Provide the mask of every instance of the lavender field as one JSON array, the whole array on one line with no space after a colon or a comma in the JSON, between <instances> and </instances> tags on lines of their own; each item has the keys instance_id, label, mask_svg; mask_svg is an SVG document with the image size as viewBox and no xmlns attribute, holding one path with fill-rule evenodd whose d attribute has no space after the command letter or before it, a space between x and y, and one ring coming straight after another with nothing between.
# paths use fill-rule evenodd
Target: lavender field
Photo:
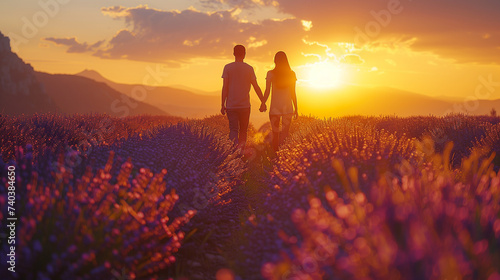
<instances>
[{"instance_id":1,"label":"lavender field","mask_svg":"<svg viewBox=\"0 0 500 280\"><path fill-rule=\"evenodd\" d=\"M276 154L270 147L270 126L250 127L248 145L244 152L238 151L228 140L227 120L223 115L194 120L173 117L145 116L119 118L102 115L76 115L69 117L50 114L39 114L32 116L0 116L1 181L0 198L1 272L8 271L11 248L15 244L15 273L2 274L1 279L276 279L500 279L500 117L453 115L442 117L345 117L326 120L302 116L292 123L290 137ZM12 217L17 217L14 238L8 226Z\"/></svg>"}]
</instances>

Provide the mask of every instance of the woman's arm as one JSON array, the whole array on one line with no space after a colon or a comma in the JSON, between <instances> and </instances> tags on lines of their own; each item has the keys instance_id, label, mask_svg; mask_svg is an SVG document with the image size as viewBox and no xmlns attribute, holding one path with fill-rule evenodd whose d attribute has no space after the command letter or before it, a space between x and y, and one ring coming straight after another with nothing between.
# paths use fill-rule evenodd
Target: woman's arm
<instances>
[{"instance_id":1,"label":"woman's arm","mask_svg":"<svg viewBox=\"0 0 500 280\"><path fill-rule=\"evenodd\" d=\"M262 102L265 103L266 103L269 96L270 96L271 86L271 81L272 80L268 79L266 81L266 88L264 93L264 97Z\"/></svg>"},{"instance_id":2,"label":"woman's arm","mask_svg":"<svg viewBox=\"0 0 500 280\"><path fill-rule=\"evenodd\" d=\"M291 96L294 107L295 108L294 113L294 117L297 118L298 116L297 98L296 95L296 83L294 82L291 88L291 90L292 96Z\"/></svg>"}]
</instances>

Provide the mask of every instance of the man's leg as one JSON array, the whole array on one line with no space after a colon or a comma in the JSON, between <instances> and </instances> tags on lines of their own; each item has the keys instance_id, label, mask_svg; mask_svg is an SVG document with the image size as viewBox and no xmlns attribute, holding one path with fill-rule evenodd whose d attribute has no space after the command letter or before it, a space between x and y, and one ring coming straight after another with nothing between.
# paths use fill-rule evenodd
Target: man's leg
<instances>
[{"instance_id":1,"label":"man's leg","mask_svg":"<svg viewBox=\"0 0 500 280\"><path fill-rule=\"evenodd\" d=\"M239 142L240 148L244 149L246 144L247 138L247 134L249 122L250 112L250 108L246 108L244 109L240 109L239 112Z\"/></svg>"},{"instance_id":2,"label":"man's leg","mask_svg":"<svg viewBox=\"0 0 500 280\"><path fill-rule=\"evenodd\" d=\"M227 112L227 116L229 123L229 128L230 132L229 135L229 139L237 146L238 142L239 120L238 111L233 109L228 109Z\"/></svg>"}]
</instances>

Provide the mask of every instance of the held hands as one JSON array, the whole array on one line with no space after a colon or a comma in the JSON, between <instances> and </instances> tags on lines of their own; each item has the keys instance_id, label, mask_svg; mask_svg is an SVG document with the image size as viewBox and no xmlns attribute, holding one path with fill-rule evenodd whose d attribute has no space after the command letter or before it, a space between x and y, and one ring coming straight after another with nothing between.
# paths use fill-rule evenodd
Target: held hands
<instances>
[{"instance_id":1,"label":"held hands","mask_svg":"<svg viewBox=\"0 0 500 280\"><path fill-rule=\"evenodd\" d=\"M259 109L260 112L266 112L267 111L267 107L265 103L261 103L261 105Z\"/></svg>"}]
</instances>

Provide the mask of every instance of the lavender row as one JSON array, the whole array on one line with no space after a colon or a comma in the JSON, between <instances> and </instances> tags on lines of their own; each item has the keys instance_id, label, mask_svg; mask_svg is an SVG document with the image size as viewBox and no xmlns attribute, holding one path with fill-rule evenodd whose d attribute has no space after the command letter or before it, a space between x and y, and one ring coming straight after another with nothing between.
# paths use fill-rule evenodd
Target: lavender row
<instances>
[{"instance_id":1,"label":"lavender row","mask_svg":"<svg viewBox=\"0 0 500 280\"><path fill-rule=\"evenodd\" d=\"M452 146L448 146L444 155L434 155L432 163L424 164L391 185L375 181L369 191L338 192L330 188L326 188L322 198L326 199L326 204L318 197L309 197L307 207L298 207L291 214L290 219L300 234L294 236L281 231L279 235L283 243L290 250L278 259L264 264L261 273L267 279L490 279L500 279L500 173L494 173L491 158L481 161L479 155L473 154L463 162L461 169L453 170L446 168L450 163L448 156ZM346 184L354 188L352 180ZM340 170L345 176L350 171Z\"/></svg>"},{"instance_id":2,"label":"lavender row","mask_svg":"<svg viewBox=\"0 0 500 280\"><path fill-rule=\"evenodd\" d=\"M175 254L179 249L185 234L179 229L195 215L196 211L192 209L183 215L173 217L171 212L180 197L173 190L167 191L165 179L166 169L154 175L149 169L141 168L137 174L131 175L133 165L129 162L123 163L116 177L110 174L113 164L113 152L109 158L107 164L95 173L89 165L84 175L77 177L71 172L63 167L56 171L50 171L53 180L47 180L36 171L32 171L30 176L26 176L26 170L33 169L30 155L24 155L20 149L16 166L19 171L16 205L18 216L16 266L16 272L7 274L10 279L113 279L114 275L123 273L130 279L157 279L159 273L176 261ZM3 189L0 198L0 208L5 216L7 203ZM7 255L8 246L2 245L2 255ZM0 269L5 272L7 262L1 262ZM7 217L2 216L2 229ZM3 186L7 184L3 177Z\"/></svg>"}]
</instances>

